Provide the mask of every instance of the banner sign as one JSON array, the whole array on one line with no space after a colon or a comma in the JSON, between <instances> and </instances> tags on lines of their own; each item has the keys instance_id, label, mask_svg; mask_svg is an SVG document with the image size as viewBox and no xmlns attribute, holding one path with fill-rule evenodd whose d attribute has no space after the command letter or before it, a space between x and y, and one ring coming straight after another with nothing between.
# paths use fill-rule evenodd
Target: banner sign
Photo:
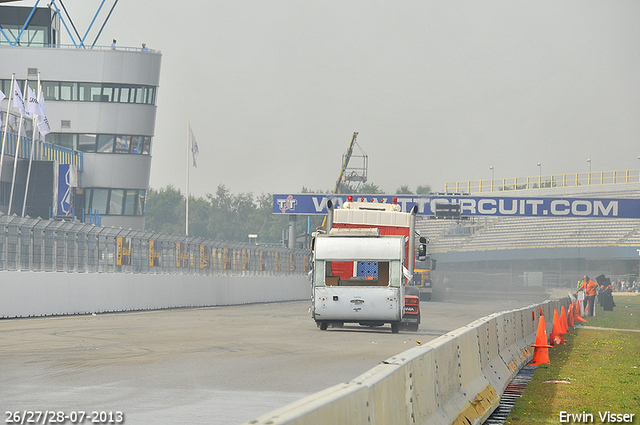
<instances>
[{"instance_id":1,"label":"banner sign","mask_svg":"<svg viewBox=\"0 0 640 425\"><path fill-rule=\"evenodd\" d=\"M460 205L461 216L537 217L579 217L602 218L640 218L640 199L575 198L571 197L517 197L442 195L419 196L354 195L354 201L381 203L391 203L395 196L402 211L409 212L413 206L418 206L418 215L427 216L435 216L436 204L453 204ZM295 215L327 215L327 201L332 200L335 208L340 208L347 200L348 195L296 194L274 194L273 199L273 213Z\"/></svg>"},{"instance_id":2,"label":"banner sign","mask_svg":"<svg viewBox=\"0 0 640 425\"><path fill-rule=\"evenodd\" d=\"M77 169L75 165L63 164L58 164L58 171L57 184L55 194L54 215L59 216L71 216L74 199L73 195L74 193L72 188L77 187Z\"/></svg>"},{"instance_id":3,"label":"banner sign","mask_svg":"<svg viewBox=\"0 0 640 425\"><path fill-rule=\"evenodd\" d=\"M132 238L117 237L116 263L116 265L131 265L131 258Z\"/></svg>"},{"instance_id":4,"label":"banner sign","mask_svg":"<svg viewBox=\"0 0 640 425\"><path fill-rule=\"evenodd\" d=\"M180 268L181 267L185 268L189 266L189 261L188 263L189 258L187 250L187 244L178 242L176 244L176 267Z\"/></svg>"},{"instance_id":5,"label":"banner sign","mask_svg":"<svg viewBox=\"0 0 640 425\"><path fill-rule=\"evenodd\" d=\"M210 268L211 262L211 247L209 247L201 245L200 248L200 269Z\"/></svg>"},{"instance_id":6,"label":"banner sign","mask_svg":"<svg viewBox=\"0 0 640 425\"><path fill-rule=\"evenodd\" d=\"M150 240L149 243L149 267L161 267L162 245L160 241Z\"/></svg>"}]
</instances>

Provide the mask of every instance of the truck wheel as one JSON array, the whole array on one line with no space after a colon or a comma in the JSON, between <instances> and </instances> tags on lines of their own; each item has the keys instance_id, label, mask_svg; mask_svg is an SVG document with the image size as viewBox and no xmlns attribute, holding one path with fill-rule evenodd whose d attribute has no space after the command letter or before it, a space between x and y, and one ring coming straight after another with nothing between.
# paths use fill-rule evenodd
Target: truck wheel
<instances>
[{"instance_id":1,"label":"truck wheel","mask_svg":"<svg viewBox=\"0 0 640 425\"><path fill-rule=\"evenodd\" d=\"M328 323L326 322L320 322L320 326L319 324L320 330L326 331L328 327Z\"/></svg>"},{"instance_id":2,"label":"truck wheel","mask_svg":"<svg viewBox=\"0 0 640 425\"><path fill-rule=\"evenodd\" d=\"M391 322L391 327L392 333L399 333L399 323L397 322L393 322L392 324Z\"/></svg>"}]
</instances>

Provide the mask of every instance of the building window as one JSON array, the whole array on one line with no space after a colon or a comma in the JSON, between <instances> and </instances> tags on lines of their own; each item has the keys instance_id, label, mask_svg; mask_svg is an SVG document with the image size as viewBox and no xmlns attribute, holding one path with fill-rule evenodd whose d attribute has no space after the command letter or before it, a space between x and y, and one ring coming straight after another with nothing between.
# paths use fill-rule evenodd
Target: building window
<instances>
[{"instance_id":1,"label":"building window","mask_svg":"<svg viewBox=\"0 0 640 425\"><path fill-rule=\"evenodd\" d=\"M96 143L97 135L93 134L79 134L78 143L78 150L84 152L96 152Z\"/></svg>"},{"instance_id":2,"label":"building window","mask_svg":"<svg viewBox=\"0 0 640 425\"><path fill-rule=\"evenodd\" d=\"M132 136L117 135L115 141L115 153L129 153L131 144L130 142L132 138Z\"/></svg>"},{"instance_id":3,"label":"building window","mask_svg":"<svg viewBox=\"0 0 640 425\"><path fill-rule=\"evenodd\" d=\"M20 40L18 44L20 46L33 46L40 47L48 45L48 28L44 26L31 25L23 31L21 26L19 26L8 24L4 24L2 26L4 33L9 40L8 42L3 35L0 39L0 45L9 45L16 42L18 35L20 35Z\"/></svg>"},{"instance_id":4,"label":"building window","mask_svg":"<svg viewBox=\"0 0 640 425\"><path fill-rule=\"evenodd\" d=\"M109 193L109 189L93 189L91 198L90 209L96 211L96 209L101 216L107 213L107 209Z\"/></svg>"},{"instance_id":5,"label":"building window","mask_svg":"<svg viewBox=\"0 0 640 425\"><path fill-rule=\"evenodd\" d=\"M123 210L124 194L124 190L120 189L111 189L110 200L109 205L109 209L107 213L109 215L122 215Z\"/></svg>"},{"instance_id":6,"label":"building window","mask_svg":"<svg viewBox=\"0 0 640 425\"><path fill-rule=\"evenodd\" d=\"M152 86L137 86L108 83L67 82L49 81L42 81L44 100L63 101L100 102L127 103L132 103L154 105L156 97L156 87ZM0 80L0 90L5 93L9 93L12 89L10 87L11 80ZM37 89L35 80L30 80L29 84L36 94Z\"/></svg>"},{"instance_id":7,"label":"building window","mask_svg":"<svg viewBox=\"0 0 640 425\"><path fill-rule=\"evenodd\" d=\"M61 89L60 90L60 98L52 99L50 100L73 101L78 101L78 83L68 82L61 82L60 85Z\"/></svg>"},{"instance_id":8,"label":"building window","mask_svg":"<svg viewBox=\"0 0 640 425\"><path fill-rule=\"evenodd\" d=\"M116 189L94 188L85 188L85 208L86 212L93 212L97 210L100 215L114 215L137 216L142 216L144 212L145 199L146 191L137 189Z\"/></svg>"},{"instance_id":9,"label":"building window","mask_svg":"<svg viewBox=\"0 0 640 425\"><path fill-rule=\"evenodd\" d=\"M46 136L46 141L53 144L88 153L94 153L139 154L149 155L151 150L151 137L145 136L99 134L51 133Z\"/></svg>"},{"instance_id":10,"label":"building window","mask_svg":"<svg viewBox=\"0 0 640 425\"><path fill-rule=\"evenodd\" d=\"M125 190L124 213L124 215L135 215L136 207L137 190Z\"/></svg>"},{"instance_id":11,"label":"building window","mask_svg":"<svg viewBox=\"0 0 640 425\"><path fill-rule=\"evenodd\" d=\"M113 135L106 135L103 134L99 135L98 134L97 152L102 153L113 153L114 142L115 136Z\"/></svg>"}]
</instances>

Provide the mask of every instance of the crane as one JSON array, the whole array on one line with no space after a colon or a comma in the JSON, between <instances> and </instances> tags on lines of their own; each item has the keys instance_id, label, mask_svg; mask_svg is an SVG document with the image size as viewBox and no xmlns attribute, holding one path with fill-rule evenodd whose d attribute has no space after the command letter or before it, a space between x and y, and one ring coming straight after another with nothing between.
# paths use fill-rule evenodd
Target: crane
<instances>
[{"instance_id":1,"label":"crane","mask_svg":"<svg viewBox=\"0 0 640 425\"><path fill-rule=\"evenodd\" d=\"M338 179L333 192L334 194L345 193L352 191L356 191L359 185L367 181L367 168L368 158L360 146L358 145L363 154L359 155L354 155L354 146L357 145L356 139L359 132L354 132L350 143L346 153L343 156L342 165ZM348 167L352 158L362 158L362 166L358 167ZM353 190L350 185L350 182L357 182L357 186Z\"/></svg>"}]
</instances>

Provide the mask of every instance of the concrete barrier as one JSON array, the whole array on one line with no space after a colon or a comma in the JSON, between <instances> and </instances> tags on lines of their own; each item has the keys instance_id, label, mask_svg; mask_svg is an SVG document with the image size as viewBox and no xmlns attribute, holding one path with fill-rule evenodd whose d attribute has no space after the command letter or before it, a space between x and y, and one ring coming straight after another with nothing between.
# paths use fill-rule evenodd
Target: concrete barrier
<instances>
[{"instance_id":1,"label":"concrete barrier","mask_svg":"<svg viewBox=\"0 0 640 425\"><path fill-rule=\"evenodd\" d=\"M98 273L30 272L0 271L0 318L77 314L171 308L178 307L198 307L310 299L310 282L304 277L260 276L229 276L161 275Z\"/></svg>"},{"instance_id":2,"label":"concrete barrier","mask_svg":"<svg viewBox=\"0 0 640 425\"><path fill-rule=\"evenodd\" d=\"M479 424L485 421L498 405L500 397L511 380L523 366L531 361L533 354L532 344L535 340L540 308L546 317L552 317L553 311L568 306L568 298L556 301L549 301L520 309L489 315L421 346L413 348L389 359L362 375L347 383L340 384L283 407L247 423L253 425L318 425L331 423L356 425L385 424Z\"/></svg>"}]
</instances>

